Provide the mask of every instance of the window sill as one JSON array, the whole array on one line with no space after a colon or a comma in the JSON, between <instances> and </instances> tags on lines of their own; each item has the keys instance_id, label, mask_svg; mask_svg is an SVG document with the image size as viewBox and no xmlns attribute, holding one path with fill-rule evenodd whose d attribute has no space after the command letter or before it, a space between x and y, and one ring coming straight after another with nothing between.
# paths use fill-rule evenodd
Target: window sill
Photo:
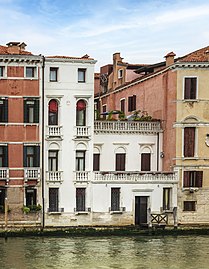
<instances>
[{"instance_id":1,"label":"window sill","mask_svg":"<svg viewBox=\"0 0 209 269\"><path fill-rule=\"evenodd\" d=\"M48 215L60 215L64 212L48 212Z\"/></svg>"},{"instance_id":2,"label":"window sill","mask_svg":"<svg viewBox=\"0 0 209 269\"><path fill-rule=\"evenodd\" d=\"M194 157L182 157L182 160L198 160L200 158L196 156Z\"/></svg>"},{"instance_id":3,"label":"window sill","mask_svg":"<svg viewBox=\"0 0 209 269\"><path fill-rule=\"evenodd\" d=\"M199 102L199 99L183 99L183 103L191 103L195 102L195 103Z\"/></svg>"},{"instance_id":4,"label":"window sill","mask_svg":"<svg viewBox=\"0 0 209 269\"><path fill-rule=\"evenodd\" d=\"M110 215L119 214L123 214L125 212L123 211L110 211Z\"/></svg>"},{"instance_id":5,"label":"window sill","mask_svg":"<svg viewBox=\"0 0 209 269\"><path fill-rule=\"evenodd\" d=\"M86 215L90 214L90 212L84 211L78 211L74 213L76 214L74 215Z\"/></svg>"}]
</instances>

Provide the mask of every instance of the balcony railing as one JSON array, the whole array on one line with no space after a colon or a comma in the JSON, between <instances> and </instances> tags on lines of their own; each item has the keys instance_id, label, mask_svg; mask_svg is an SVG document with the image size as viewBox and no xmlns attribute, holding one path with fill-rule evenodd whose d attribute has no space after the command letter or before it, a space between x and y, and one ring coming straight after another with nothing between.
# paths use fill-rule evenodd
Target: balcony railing
<instances>
[{"instance_id":1,"label":"balcony railing","mask_svg":"<svg viewBox=\"0 0 209 269\"><path fill-rule=\"evenodd\" d=\"M47 137L61 137L62 135L61 131L62 127L63 126L58 126L54 125L56 126L47 126Z\"/></svg>"},{"instance_id":2,"label":"balcony railing","mask_svg":"<svg viewBox=\"0 0 209 269\"><path fill-rule=\"evenodd\" d=\"M138 133L136 134L145 133L157 133L162 131L161 126L159 121L148 122L142 121L107 121L103 120L105 121L95 121L94 124L94 131L96 134L101 133Z\"/></svg>"},{"instance_id":3,"label":"balcony railing","mask_svg":"<svg viewBox=\"0 0 209 269\"><path fill-rule=\"evenodd\" d=\"M143 183L150 182L167 182L176 183L178 182L177 175L176 173L169 172L165 173L161 172L146 172L148 173L142 172L94 172L93 179L94 182L121 182L145 182Z\"/></svg>"},{"instance_id":4,"label":"balcony railing","mask_svg":"<svg viewBox=\"0 0 209 269\"><path fill-rule=\"evenodd\" d=\"M75 133L76 137L89 137L90 135L90 127L88 126L75 126Z\"/></svg>"},{"instance_id":5,"label":"balcony railing","mask_svg":"<svg viewBox=\"0 0 209 269\"><path fill-rule=\"evenodd\" d=\"M8 180L9 178L9 169L7 168L0 168L0 180Z\"/></svg>"},{"instance_id":6,"label":"balcony railing","mask_svg":"<svg viewBox=\"0 0 209 269\"><path fill-rule=\"evenodd\" d=\"M39 180L40 178L40 168L36 168L32 167L34 168L25 168L24 171L24 178L26 181L29 180Z\"/></svg>"},{"instance_id":7,"label":"balcony railing","mask_svg":"<svg viewBox=\"0 0 209 269\"><path fill-rule=\"evenodd\" d=\"M89 176L90 172L88 171L76 171L75 174L75 181L78 182L86 182L90 180Z\"/></svg>"},{"instance_id":8,"label":"balcony railing","mask_svg":"<svg viewBox=\"0 0 209 269\"><path fill-rule=\"evenodd\" d=\"M57 182L59 183L63 181L62 178L62 171L47 171L47 176L46 181L49 182L55 182L53 183Z\"/></svg>"}]
</instances>

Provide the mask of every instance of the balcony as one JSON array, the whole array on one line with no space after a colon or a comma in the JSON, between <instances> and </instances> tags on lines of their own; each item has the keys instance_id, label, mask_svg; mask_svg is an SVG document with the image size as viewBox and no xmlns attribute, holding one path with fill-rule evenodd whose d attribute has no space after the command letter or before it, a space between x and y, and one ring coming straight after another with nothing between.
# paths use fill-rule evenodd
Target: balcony
<instances>
[{"instance_id":1,"label":"balcony","mask_svg":"<svg viewBox=\"0 0 209 269\"><path fill-rule=\"evenodd\" d=\"M46 182L61 183L63 181L62 176L62 171L47 171L46 174L47 172L46 177Z\"/></svg>"},{"instance_id":2,"label":"balcony","mask_svg":"<svg viewBox=\"0 0 209 269\"><path fill-rule=\"evenodd\" d=\"M8 181L9 179L9 169L7 168L0 168L0 180L4 180Z\"/></svg>"},{"instance_id":3,"label":"balcony","mask_svg":"<svg viewBox=\"0 0 209 269\"><path fill-rule=\"evenodd\" d=\"M97 134L101 134L108 133L113 134L115 133L140 134L148 133L153 134L158 133L162 131L160 122L158 121L113 121L109 121L103 120L105 121L95 121L94 124L94 133Z\"/></svg>"},{"instance_id":4,"label":"balcony","mask_svg":"<svg viewBox=\"0 0 209 269\"><path fill-rule=\"evenodd\" d=\"M38 180L39 182L40 178L40 168L24 168L24 177L25 181L32 180Z\"/></svg>"},{"instance_id":5,"label":"balcony","mask_svg":"<svg viewBox=\"0 0 209 269\"><path fill-rule=\"evenodd\" d=\"M78 182L88 182L90 180L89 177L90 172L88 171L76 171L75 174L75 181Z\"/></svg>"},{"instance_id":6,"label":"balcony","mask_svg":"<svg viewBox=\"0 0 209 269\"><path fill-rule=\"evenodd\" d=\"M62 131L61 133L62 127L63 126L59 126L55 125L56 126L47 126L47 138L61 138L62 136Z\"/></svg>"},{"instance_id":7,"label":"balcony","mask_svg":"<svg viewBox=\"0 0 209 269\"><path fill-rule=\"evenodd\" d=\"M142 172L94 172L93 175L93 182L121 182L127 182L131 183L135 182L144 183L178 183L177 173L168 172L162 173L164 172L146 172L148 173Z\"/></svg>"},{"instance_id":8,"label":"balcony","mask_svg":"<svg viewBox=\"0 0 209 269\"><path fill-rule=\"evenodd\" d=\"M88 138L90 135L90 127L88 126L75 126L75 134L76 138Z\"/></svg>"}]
</instances>

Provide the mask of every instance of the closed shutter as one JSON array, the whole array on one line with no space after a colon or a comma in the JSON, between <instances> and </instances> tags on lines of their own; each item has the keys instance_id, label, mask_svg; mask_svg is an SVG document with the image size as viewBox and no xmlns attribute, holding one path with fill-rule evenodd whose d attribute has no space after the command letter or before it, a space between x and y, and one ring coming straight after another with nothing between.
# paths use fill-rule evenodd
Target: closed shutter
<instances>
[{"instance_id":1,"label":"closed shutter","mask_svg":"<svg viewBox=\"0 0 209 269\"><path fill-rule=\"evenodd\" d=\"M184 99L190 99L190 95L191 85L191 79L189 78L185 78L185 84L184 88L185 86L184 93Z\"/></svg>"},{"instance_id":2,"label":"closed shutter","mask_svg":"<svg viewBox=\"0 0 209 269\"><path fill-rule=\"evenodd\" d=\"M28 121L28 117L27 104L27 100L24 100L24 123L27 123Z\"/></svg>"},{"instance_id":3,"label":"closed shutter","mask_svg":"<svg viewBox=\"0 0 209 269\"><path fill-rule=\"evenodd\" d=\"M150 161L151 157L150 153L142 153L141 156L141 171L150 171Z\"/></svg>"},{"instance_id":4,"label":"closed shutter","mask_svg":"<svg viewBox=\"0 0 209 269\"><path fill-rule=\"evenodd\" d=\"M191 94L190 98L192 99L196 99L196 91L197 79L195 78L191 78Z\"/></svg>"},{"instance_id":5,"label":"closed shutter","mask_svg":"<svg viewBox=\"0 0 209 269\"><path fill-rule=\"evenodd\" d=\"M40 167L40 146L36 146L35 149L35 158L34 167Z\"/></svg>"},{"instance_id":6,"label":"closed shutter","mask_svg":"<svg viewBox=\"0 0 209 269\"><path fill-rule=\"evenodd\" d=\"M124 114L125 112L125 99L121 100L121 110Z\"/></svg>"},{"instance_id":7,"label":"closed shutter","mask_svg":"<svg viewBox=\"0 0 209 269\"><path fill-rule=\"evenodd\" d=\"M93 171L99 171L100 169L100 154L99 153L95 153L94 155L93 153Z\"/></svg>"},{"instance_id":8,"label":"closed shutter","mask_svg":"<svg viewBox=\"0 0 209 269\"><path fill-rule=\"evenodd\" d=\"M126 154L124 153L117 153L116 156L116 171L125 171L125 160Z\"/></svg>"},{"instance_id":9,"label":"closed shutter","mask_svg":"<svg viewBox=\"0 0 209 269\"><path fill-rule=\"evenodd\" d=\"M27 167L27 146L23 146L23 167Z\"/></svg>"},{"instance_id":10,"label":"closed shutter","mask_svg":"<svg viewBox=\"0 0 209 269\"><path fill-rule=\"evenodd\" d=\"M35 102L34 105L34 123L39 123L39 100L37 99L33 102Z\"/></svg>"},{"instance_id":11,"label":"closed shutter","mask_svg":"<svg viewBox=\"0 0 209 269\"><path fill-rule=\"evenodd\" d=\"M3 149L4 158L3 161L3 167L8 167L8 146L4 146Z\"/></svg>"},{"instance_id":12,"label":"closed shutter","mask_svg":"<svg viewBox=\"0 0 209 269\"><path fill-rule=\"evenodd\" d=\"M195 147L195 127L188 127L184 128L184 157L194 157Z\"/></svg>"},{"instance_id":13,"label":"closed shutter","mask_svg":"<svg viewBox=\"0 0 209 269\"><path fill-rule=\"evenodd\" d=\"M203 171L197 171L196 174L196 187L202 187L203 175Z\"/></svg>"},{"instance_id":14,"label":"closed shutter","mask_svg":"<svg viewBox=\"0 0 209 269\"><path fill-rule=\"evenodd\" d=\"M132 110L132 96L129 96L128 99L128 111L131 112Z\"/></svg>"},{"instance_id":15,"label":"closed shutter","mask_svg":"<svg viewBox=\"0 0 209 269\"><path fill-rule=\"evenodd\" d=\"M4 102L4 120L3 118L4 122L8 122L8 99L5 99Z\"/></svg>"},{"instance_id":16,"label":"closed shutter","mask_svg":"<svg viewBox=\"0 0 209 269\"><path fill-rule=\"evenodd\" d=\"M183 187L190 187L190 171L184 171L183 183Z\"/></svg>"},{"instance_id":17,"label":"closed shutter","mask_svg":"<svg viewBox=\"0 0 209 269\"><path fill-rule=\"evenodd\" d=\"M136 110L136 95L133 95L132 102L132 111Z\"/></svg>"},{"instance_id":18,"label":"closed shutter","mask_svg":"<svg viewBox=\"0 0 209 269\"><path fill-rule=\"evenodd\" d=\"M59 210L58 205L59 201L58 203L58 198L59 188L49 188L49 212L58 212Z\"/></svg>"},{"instance_id":19,"label":"closed shutter","mask_svg":"<svg viewBox=\"0 0 209 269\"><path fill-rule=\"evenodd\" d=\"M184 95L184 99L196 99L197 82L197 78L185 78L185 84Z\"/></svg>"}]
</instances>

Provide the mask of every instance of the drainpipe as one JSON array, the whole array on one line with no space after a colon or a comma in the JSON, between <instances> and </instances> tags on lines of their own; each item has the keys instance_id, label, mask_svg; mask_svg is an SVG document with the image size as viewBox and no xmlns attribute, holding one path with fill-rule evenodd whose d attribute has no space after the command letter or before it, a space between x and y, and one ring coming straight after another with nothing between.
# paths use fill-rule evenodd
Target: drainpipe
<instances>
[{"instance_id":1,"label":"drainpipe","mask_svg":"<svg viewBox=\"0 0 209 269\"><path fill-rule=\"evenodd\" d=\"M157 171L159 171L159 131L157 134Z\"/></svg>"},{"instance_id":2,"label":"drainpipe","mask_svg":"<svg viewBox=\"0 0 209 269\"><path fill-rule=\"evenodd\" d=\"M44 229L45 225L45 175L44 170L45 172L44 165L45 156L44 153L44 139L45 137L44 132L45 128L44 117L44 96L45 92L44 87L44 74L45 62L45 58L46 57L42 56L42 61L43 59L42 66L42 129L41 127L42 133L42 149L41 153L42 157L42 171L41 175L42 193L42 229Z\"/></svg>"}]
</instances>

